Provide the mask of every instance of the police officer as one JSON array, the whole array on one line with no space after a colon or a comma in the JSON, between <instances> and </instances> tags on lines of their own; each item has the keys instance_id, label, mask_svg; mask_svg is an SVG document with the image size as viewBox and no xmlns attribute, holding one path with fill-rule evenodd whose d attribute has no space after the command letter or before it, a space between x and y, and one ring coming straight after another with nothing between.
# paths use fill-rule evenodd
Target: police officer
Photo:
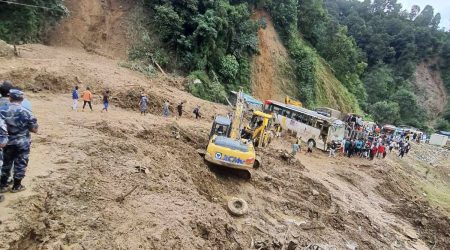
<instances>
[{"instance_id":1,"label":"police officer","mask_svg":"<svg viewBox=\"0 0 450 250\"><path fill-rule=\"evenodd\" d=\"M6 124L5 123L4 118L0 113L0 166L4 165L3 164L3 149L6 145L8 141L8 137ZM0 202L4 201L4 197L1 193L0 196ZM1 174L1 170L0 172Z\"/></svg>"},{"instance_id":2,"label":"police officer","mask_svg":"<svg viewBox=\"0 0 450 250\"><path fill-rule=\"evenodd\" d=\"M37 119L25 108L20 105L24 98L24 94L22 91L15 89L11 89L9 93L10 100L10 104L7 110L0 111L5 118L8 134L8 141L4 151L4 162L2 168L2 174L0 180L0 193L8 191L8 179L11 173L11 169L14 164L14 180L11 192L15 193L25 190L25 187L21 183L25 175L29 157L31 141L30 132L37 133L38 129Z\"/></svg>"}]
</instances>

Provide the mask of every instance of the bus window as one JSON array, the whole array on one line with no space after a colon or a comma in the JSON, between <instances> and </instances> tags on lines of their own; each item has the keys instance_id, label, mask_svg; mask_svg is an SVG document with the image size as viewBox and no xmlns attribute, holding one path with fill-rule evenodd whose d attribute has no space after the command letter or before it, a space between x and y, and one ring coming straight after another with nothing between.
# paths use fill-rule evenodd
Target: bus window
<instances>
[{"instance_id":1,"label":"bus window","mask_svg":"<svg viewBox=\"0 0 450 250\"><path fill-rule=\"evenodd\" d=\"M301 122L302 116L301 118L302 114L296 113L293 112L293 117L291 118L298 122Z\"/></svg>"},{"instance_id":2,"label":"bus window","mask_svg":"<svg viewBox=\"0 0 450 250\"><path fill-rule=\"evenodd\" d=\"M307 124L310 126L315 127L316 127L316 125L317 119L314 117L310 117L310 118Z\"/></svg>"},{"instance_id":3,"label":"bus window","mask_svg":"<svg viewBox=\"0 0 450 250\"><path fill-rule=\"evenodd\" d=\"M288 117L286 118L291 118L291 116L292 112L289 110L283 110L282 115L283 116Z\"/></svg>"},{"instance_id":4,"label":"bus window","mask_svg":"<svg viewBox=\"0 0 450 250\"><path fill-rule=\"evenodd\" d=\"M272 110L274 114L280 114L280 110L281 111L279 107L273 106L272 105L272 109L271 112Z\"/></svg>"},{"instance_id":5,"label":"bus window","mask_svg":"<svg viewBox=\"0 0 450 250\"><path fill-rule=\"evenodd\" d=\"M304 114L300 114L301 116L301 122L305 124L309 124L310 118L310 117Z\"/></svg>"}]
</instances>

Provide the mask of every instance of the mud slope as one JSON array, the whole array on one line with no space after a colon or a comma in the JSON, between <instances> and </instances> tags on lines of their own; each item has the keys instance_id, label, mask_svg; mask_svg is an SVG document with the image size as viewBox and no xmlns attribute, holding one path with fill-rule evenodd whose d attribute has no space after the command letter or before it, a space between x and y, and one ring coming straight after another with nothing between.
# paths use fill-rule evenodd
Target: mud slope
<instances>
[{"instance_id":1,"label":"mud slope","mask_svg":"<svg viewBox=\"0 0 450 250\"><path fill-rule=\"evenodd\" d=\"M260 54L254 57L252 67L252 91L254 96L262 100L273 99L282 101L286 94L295 97L297 92L295 86L295 75L290 66L291 64L288 54L279 37L275 29L270 16L264 11L257 10L254 14L252 18L257 21L264 20L266 24L266 28L260 28L258 32Z\"/></svg>"},{"instance_id":2,"label":"mud slope","mask_svg":"<svg viewBox=\"0 0 450 250\"><path fill-rule=\"evenodd\" d=\"M66 0L65 3L70 12L69 16L64 19L57 27L55 31L50 35L49 44L55 46L59 46L76 47L101 54L119 58L125 58L128 45L127 36L127 27L128 23L127 18L134 1L126 0Z\"/></svg>"},{"instance_id":3,"label":"mud slope","mask_svg":"<svg viewBox=\"0 0 450 250\"><path fill-rule=\"evenodd\" d=\"M421 105L429 114L433 120L440 116L447 106L447 92L440 74L440 71L432 68L432 65L436 65L436 61L434 60L428 62L421 62L416 68L413 81L419 105Z\"/></svg>"}]
</instances>

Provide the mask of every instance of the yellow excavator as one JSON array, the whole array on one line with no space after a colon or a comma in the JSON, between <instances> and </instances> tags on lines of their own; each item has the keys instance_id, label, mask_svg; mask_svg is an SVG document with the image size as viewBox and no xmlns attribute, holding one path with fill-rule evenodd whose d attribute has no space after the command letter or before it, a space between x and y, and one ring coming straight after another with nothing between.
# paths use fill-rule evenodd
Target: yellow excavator
<instances>
[{"instance_id":1,"label":"yellow excavator","mask_svg":"<svg viewBox=\"0 0 450 250\"><path fill-rule=\"evenodd\" d=\"M209 142L204 157L207 162L217 165L240 170L245 170L250 178L250 174L249 170L258 168L262 162L256 156L254 141L264 142L258 144L268 144L268 139L265 138L265 129L269 123L271 116L257 111L253 113L262 116L263 120L256 129L253 130L250 137L242 136L245 135L244 125L244 113L245 101L241 90L237 95L237 97L234 114L230 117L217 116L213 123L209 137Z\"/></svg>"},{"instance_id":2,"label":"yellow excavator","mask_svg":"<svg viewBox=\"0 0 450 250\"><path fill-rule=\"evenodd\" d=\"M288 96L286 96L285 99L285 104L294 106L299 107L303 107L303 106L302 102L292 99Z\"/></svg>"},{"instance_id":3,"label":"yellow excavator","mask_svg":"<svg viewBox=\"0 0 450 250\"><path fill-rule=\"evenodd\" d=\"M264 147L268 146L271 141L273 137L273 131L271 131L272 123L272 115L259 111L254 111L250 120L250 123L244 128L243 133L243 138L250 139L252 140L255 147Z\"/></svg>"}]
</instances>

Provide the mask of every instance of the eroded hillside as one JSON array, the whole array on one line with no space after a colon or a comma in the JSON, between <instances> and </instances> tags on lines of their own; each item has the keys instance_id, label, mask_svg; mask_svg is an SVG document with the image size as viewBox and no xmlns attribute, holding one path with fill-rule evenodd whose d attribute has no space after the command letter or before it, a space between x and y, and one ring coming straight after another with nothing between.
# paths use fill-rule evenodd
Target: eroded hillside
<instances>
[{"instance_id":1,"label":"eroded hillside","mask_svg":"<svg viewBox=\"0 0 450 250\"><path fill-rule=\"evenodd\" d=\"M437 61L433 60L429 62L422 62L418 65L414 74L414 78L413 82L415 87L415 92L418 98L418 104L422 107L427 111L430 116L431 120L433 120L442 115L445 111L447 107L447 102L448 98L446 89L443 82L440 71L436 67L436 62Z\"/></svg>"},{"instance_id":2,"label":"eroded hillside","mask_svg":"<svg viewBox=\"0 0 450 250\"><path fill-rule=\"evenodd\" d=\"M100 54L117 58L127 58L127 50L130 43L128 37L129 21L129 17L135 3L129 0L104 0L100 1L84 0L65 0L65 4L69 10L69 15L63 19L50 36L48 40L49 44L53 46L58 46L82 48L88 51L95 52Z\"/></svg>"}]
</instances>

